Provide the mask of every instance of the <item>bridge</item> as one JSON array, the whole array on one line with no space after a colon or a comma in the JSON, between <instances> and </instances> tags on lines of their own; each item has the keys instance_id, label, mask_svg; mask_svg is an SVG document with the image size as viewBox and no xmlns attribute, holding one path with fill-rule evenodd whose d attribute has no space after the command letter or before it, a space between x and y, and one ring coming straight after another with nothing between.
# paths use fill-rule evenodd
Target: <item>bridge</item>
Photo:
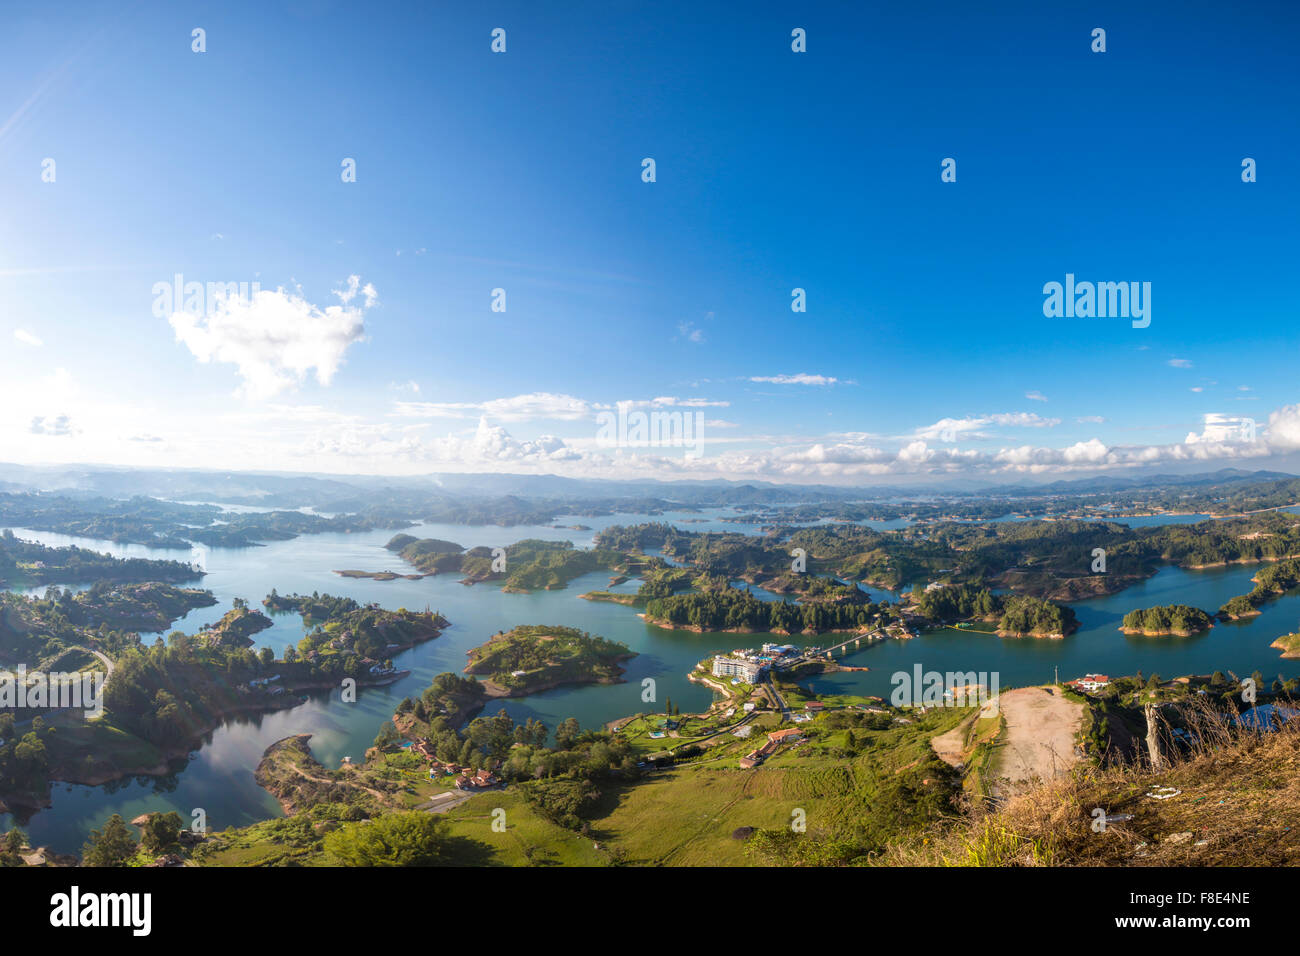
<instances>
[{"instance_id":1,"label":"bridge","mask_svg":"<svg viewBox=\"0 0 1300 956\"><path fill-rule=\"evenodd\" d=\"M887 635L878 629L865 634L857 634L839 643L820 651L817 656L832 657L836 651L842 651L842 655L850 652L850 645L854 651L861 647L864 641L869 645L886 639Z\"/></svg>"}]
</instances>

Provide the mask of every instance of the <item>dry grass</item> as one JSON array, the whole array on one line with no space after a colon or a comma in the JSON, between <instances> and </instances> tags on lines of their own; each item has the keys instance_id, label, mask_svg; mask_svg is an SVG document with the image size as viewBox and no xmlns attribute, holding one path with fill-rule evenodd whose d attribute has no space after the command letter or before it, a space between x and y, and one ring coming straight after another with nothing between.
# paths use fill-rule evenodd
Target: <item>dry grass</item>
<instances>
[{"instance_id":1,"label":"dry grass","mask_svg":"<svg viewBox=\"0 0 1300 956\"><path fill-rule=\"evenodd\" d=\"M1300 864L1300 718L1272 732L1233 726L1228 719L1196 700L1165 711L1193 735L1196 742L1159 771L1146 764L1106 768L1078 768L1065 778L1042 783L992 811L973 806L961 817L935 829L922 840L898 844L876 862L888 865L1005 866L1291 866ZM1096 822L1098 808L1112 818L1100 830ZM1167 800L1147 795L1175 791Z\"/></svg>"}]
</instances>

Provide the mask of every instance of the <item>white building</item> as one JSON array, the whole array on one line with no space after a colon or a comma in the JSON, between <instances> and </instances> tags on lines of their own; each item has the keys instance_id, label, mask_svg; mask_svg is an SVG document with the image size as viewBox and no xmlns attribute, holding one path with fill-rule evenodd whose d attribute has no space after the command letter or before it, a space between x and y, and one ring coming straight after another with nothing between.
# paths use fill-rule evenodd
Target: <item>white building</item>
<instances>
[{"instance_id":1,"label":"white building","mask_svg":"<svg viewBox=\"0 0 1300 956\"><path fill-rule=\"evenodd\" d=\"M765 667L757 662L741 658L731 658L718 656L713 659L712 674L716 677L734 677L751 684L758 682L765 671Z\"/></svg>"}]
</instances>

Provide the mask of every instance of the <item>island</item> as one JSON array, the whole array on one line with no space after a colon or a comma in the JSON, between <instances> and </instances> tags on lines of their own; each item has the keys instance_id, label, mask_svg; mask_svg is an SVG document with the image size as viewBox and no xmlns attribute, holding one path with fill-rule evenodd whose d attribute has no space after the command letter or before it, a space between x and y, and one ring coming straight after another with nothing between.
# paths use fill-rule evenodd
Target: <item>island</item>
<instances>
[{"instance_id":1,"label":"island","mask_svg":"<svg viewBox=\"0 0 1300 956\"><path fill-rule=\"evenodd\" d=\"M1027 595L998 595L986 588L964 585L956 586L946 585L915 589L910 593L911 611L932 625L945 625L957 622L964 624L982 622L996 624L994 634L1003 637L1026 637L1060 639L1077 629L1078 621L1072 608Z\"/></svg>"},{"instance_id":2,"label":"island","mask_svg":"<svg viewBox=\"0 0 1300 956\"><path fill-rule=\"evenodd\" d=\"M1282 651L1281 657L1284 659L1300 659L1300 632L1283 635L1278 638L1270 644L1271 647L1276 648Z\"/></svg>"},{"instance_id":3,"label":"island","mask_svg":"<svg viewBox=\"0 0 1300 956\"><path fill-rule=\"evenodd\" d=\"M265 615L248 607L245 599L235 598L233 607L216 622L204 625L200 629L200 635L210 646L234 649L251 647L254 643L252 635L271 627L273 622Z\"/></svg>"},{"instance_id":4,"label":"island","mask_svg":"<svg viewBox=\"0 0 1300 956\"><path fill-rule=\"evenodd\" d=\"M564 685L621 682L622 662L637 656L627 646L574 628L561 626L524 625L494 636L487 642L469 651L469 662L464 672L476 675L489 675L483 682L487 695L493 697L519 697Z\"/></svg>"},{"instance_id":5,"label":"island","mask_svg":"<svg viewBox=\"0 0 1300 956\"><path fill-rule=\"evenodd\" d=\"M1120 629L1124 634L1148 636L1191 636L1211 628L1213 624L1211 616L1203 610L1185 605L1169 605L1131 611L1125 615Z\"/></svg>"}]
</instances>

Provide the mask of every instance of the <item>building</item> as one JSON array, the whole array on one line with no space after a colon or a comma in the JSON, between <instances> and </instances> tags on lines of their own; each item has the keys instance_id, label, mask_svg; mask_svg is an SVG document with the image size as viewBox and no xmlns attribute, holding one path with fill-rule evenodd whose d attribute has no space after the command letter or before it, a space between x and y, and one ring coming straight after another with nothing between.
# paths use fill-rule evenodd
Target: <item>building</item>
<instances>
[{"instance_id":1,"label":"building","mask_svg":"<svg viewBox=\"0 0 1300 956\"><path fill-rule=\"evenodd\" d=\"M1102 689L1109 685L1110 681L1108 675L1096 674L1087 674L1083 677L1070 681L1067 685L1086 692L1092 693Z\"/></svg>"},{"instance_id":2,"label":"building","mask_svg":"<svg viewBox=\"0 0 1300 956\"><path fill-rule=\"evenodd\" d=\"M775 746L785 743L799 742L803 739L801 732L798 729L792 728L771 732L768 735L769 744Z\"/></svg>"},{"instance_id":3,"label":"building","mask_svg":"<svg viewBox=\"0 0 1300 956\"><path fill-rule=\"evenodd\" d=\"M767 668L756 661L743 658L734 658L718 656L713 659L712 672L713 676L718 677L738 678L743 681L751 684L759 682Z\"/></svg>"}]
</instances>

